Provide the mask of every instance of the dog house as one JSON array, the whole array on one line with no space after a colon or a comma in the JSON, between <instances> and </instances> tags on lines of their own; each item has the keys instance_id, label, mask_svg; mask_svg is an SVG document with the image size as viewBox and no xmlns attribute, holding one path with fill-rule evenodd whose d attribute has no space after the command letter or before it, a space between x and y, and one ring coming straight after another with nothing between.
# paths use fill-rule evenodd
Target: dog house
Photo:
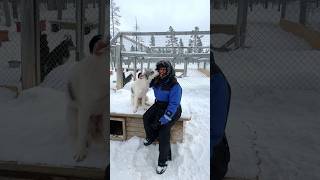
<instances>
[{"instance_id":1,"label":"dog house","mask_svg":"<svg viewBox=\"0 0 320 180\"><path fill-rule=\"evenodd\" d=\"M113 140L117 140L124 141L134 136L145 138L145 132L143 122L143 116L140 114L133 114L111 113L110 116L110 139ZM171 131L171 143L179 143L183 142L183 138L185 123L192 119L189 117L182 117L172 126Z\"/></svg>"}]
</instances>

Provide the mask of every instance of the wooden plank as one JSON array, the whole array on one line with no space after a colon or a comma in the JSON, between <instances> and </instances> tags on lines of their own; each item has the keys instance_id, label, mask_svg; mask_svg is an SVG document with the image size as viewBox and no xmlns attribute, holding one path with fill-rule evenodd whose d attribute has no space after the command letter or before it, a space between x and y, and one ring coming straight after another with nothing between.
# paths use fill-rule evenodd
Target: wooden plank
<instances>
[{"instance_id":1,"label":"wooden plank","mask_svg":"<svg viewBox=\"0 0 320 180\"><path fill-rule=\"evenodd\" d=\"M126 123L126 127L130 126L135 127L143 127L144 126L143 123L134 122L128 121Z\"/></svg>"},{"instance_id":2,"label":"wooden plank","mask_svg":"<svg viewBox=\"0 0 320 180\"><path fill-rule=\"evenodd\" d=\"M8 35L9 31L7 30L0 30L0 42L3 41L1 42L8 41L9 41L9 36Z\"/></svg>"},{"instance_id":3,"label":"wooden plank","mask_svg":"<svg viewBox=\"0 0 320 180\"><path fill-rule=\"evenodd\" d=\"M142 127L140 126L141 127L133 126L128 126L126 127L127 131L134 132L132 131L137 132L145 132L143 125Z\"/></svg>"},{"instance_id":4,"label":"wooden plank","mask_svg":"<svg viewBox=\"0 0 320 180\"><path fill-rule=\"evenodd\" d=\"M119 135L110 135L110 139L113 140L118 141L122 141L126 140L126 136L121 135L123 136Z\"/></svg>"},{"instance_id":5,"label":"wooden plank","mask_svg":"<svg viewBox=\"0 0 320 180\"><path fill-rule=\"evenodd\" d=\"M127 138L134 136L139 136L137 137L145 138L145 133L143 132L137 132L131 131L127 131Z\"/></svg>"},{"instance_id":6,"label":"wooden plank","mask_svg":"<svg viewBox=\"0 0 320 180\"><path fill-rule=\"evenodd\" d=\"M290 32L299 37L301 37L307 42L308 42L311 47L316 49L320 49L320 32L314 30L302 25L302 24L297 23L282 19L281 19L279 24L282 29L288 32Z\"/></svg>"},{"instance_id":7,"label":"wooden plank","mask_svg":"<svg viewBox=\"0 0 320 180\"><path fill-rule=\"evenodd\" d=\"M159 35L169 35L172 33L168 32L121 32L122 35L133 36L142 36ZM192 31L176 31L175 30L174 35L192 35L195 33ZM202 35L210 35L210 31L198 31L197 34Z\"/></svg>"},{"instance_id":8,"label":"wooden plank","mask_svg":"<svg viewBox=\"0 0 320 180\"><path fill-rule=\"evenodd\" d=\"M131 118L129 119L133 118L142 119L143 115L141 114L133 114L117 113L111 112L110 115L110 117L124 117L128 119ZM177 121L190 121L191 119L191 117L182 117Z\"/></svg>"},{"instance_id":9,"label":"wooden plank","mask_svg":"<svg viewBox=\"0 0 320 180\"><path fill-rule=\"evenodd\" d=\"M0 161L0 171L15 172L17 173L21 172L25 172L41 174L50 176L54 176L75 177L79 178L98 179L103 179L105 171L105 169L103 168L82 167L80 166L56 166L38 163L39 164L33 164L19 163L15 161Z\"/></svg>"},{"instance_id":10,"label":"wooden plank","mask_svg":"<svg viewBox=\"0 0 320 180\"><path fill-rule=\"evenodd\" d=\"M121 55L124 57L197 57L206 58L210 58L210 54L208 53L185 53L181 54L163 53L144 53L126 52L121 52Z\"/></svg>"},{"instance_id":11,"label":"wooden plank","mask_svg":"<svg viewBox=\"0 0 320 180\"><path fill-rule=\"evenodd\" d=\"M208 77L210 77L210 71L206 69L198 69L199 71Z\"/></svg>"},{"instance_id":12,"label":"wooden plank","mask_svg":"<svg viewBox=\"0 0 320 180\"><path fill-rule=\"evenodd\" d=\"M115 117L110 117L110 120L113 121L125 121L125 118Z\"/></svg>"},{"instance_id":13,"label":"wooden plank","mask_svg":"<svg viewBox=\"0 0 320 180\"><path fill-rule=\"evenodd\" d=\"M210 29L211 28L213 33L219 33L226 34L235 35L237 32L237 26L233 24L211 24L211 25Z\"/></svg>"}]
</instances>

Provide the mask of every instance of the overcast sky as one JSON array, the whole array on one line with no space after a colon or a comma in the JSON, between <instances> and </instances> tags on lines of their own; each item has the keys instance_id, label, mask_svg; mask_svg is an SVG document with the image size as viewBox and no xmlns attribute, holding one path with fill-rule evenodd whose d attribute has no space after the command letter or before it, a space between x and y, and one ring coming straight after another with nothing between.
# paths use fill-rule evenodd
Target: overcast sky
<instances>
[{"instance_id":1,"label":"overcast sky","mask_svg":"<svg viewBox=\"0 0 320 180\"><path fill-rule=\"evenodd\" d=\"M200 30L209 30L210 24L210 0L115 0L116 5L120 7L120 15L122 16L120 19L120 31L134 31L135 21L135 17L137 17L138 27L139 25L139 31L168 31L170 24L174 29L176 31L189 31L193 30L195 26L198 26Z\"/></svg>"}]
</instances>

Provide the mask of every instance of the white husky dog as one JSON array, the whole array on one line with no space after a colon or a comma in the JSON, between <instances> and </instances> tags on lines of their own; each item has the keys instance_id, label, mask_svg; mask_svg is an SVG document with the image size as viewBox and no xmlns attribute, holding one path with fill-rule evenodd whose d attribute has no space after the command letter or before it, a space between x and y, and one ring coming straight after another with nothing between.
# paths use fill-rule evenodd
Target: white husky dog
<instances>
[{"instance_id":1,"label":"white husky dog","mask_svg":"<svg viewBox=\"0 0 320 180\"><path fill-rule=\"evenodd\" d=\"M149 89L149 86L152 79L158 75L158 71L146 70L145 71L143 74L142 72L138 72L136 76L136 80L132 83L131 90L131 103L133 106L133 111L134 113L137 112L139 104L140 105L145 109L147 109L146 104L146 103L148 100L147 95L146 95ZM141 103L138 102L141 101Z\"/></svg>"},{"instance_id":2,"label":"white husky dog","mask_svg":"<svg viewBox=\"0 0 320 180\"><path fill-rule=\"evenodd\" d=\"M91 55L85 58L75 65L71 71L67 87L67 97L68 101L67 108L67 120L69 127L70 134L76 146L73 158L77 161L81 161L85 159L88 152L88 148L92 140L96 142L102 142L107 149L106 145L107 131L109 123L107 123L106 113L108 108L107 103L108 94L107 85L107 77L106 69L107 67L106 50L107 45L102 36L95 36L90 42L90 49Z\"/></svg>"}]
</instances>

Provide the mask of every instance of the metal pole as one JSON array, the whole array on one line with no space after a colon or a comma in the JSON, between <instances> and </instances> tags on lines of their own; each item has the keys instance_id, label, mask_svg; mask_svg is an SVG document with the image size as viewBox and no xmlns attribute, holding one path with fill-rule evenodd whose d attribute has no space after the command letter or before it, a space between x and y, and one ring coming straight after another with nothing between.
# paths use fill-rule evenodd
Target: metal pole
<instances>
[{"instance_id":1,"label":"metal pole","mask_svg":"<svg viewBox=\"0 0 320 180\"><path fill-rule=\"evenodd\" d=\"M305 25L306 25L307 11L307 1L305 0L300 0L300 11L299 20L300 24Z\"/></svg>"},{"instance_id":2,"label":"metal pole","mask_svg":"<svg viewBox=\"0 0 320 180\"><path fill-rule=\"evenodd\" d=\"M116 87L117 89L121 89L123 86L123 76L122 71L123 73L122 67L121 56L120 58L121 54L120 56L121 52L120 53L121 49L121 45L117 45L116 48L116 59L117 67L116 65L117 72L116 77L117 75L117 80Z\"/></svg>"},{"instance_id":3,"label":"metal pole","mask_svg":"<svg viewBox=\"0 0 320 180\"><path fill-rule=\"evenodd\" d=\"M83 0L76 0L76 37L76 61L80 61L83 58L84 54L84 34L84 19L85 13L84 8L84 4Z\"/></svg>"},{"instance_id":4,"label":"metal pole","mask_svg":"<svg viewBox=\"0 0 320 180\"><path fill-rule=\"evenodd\" d=\"M248 0L241 0L243 1L238 1L238 6L237 23L237 39L236 46L239 47L243 47L245 43L245 38L247 22L247 16L248 4Z\"/></svg>"},{"instance_id":5,"label":"metal pole","mask_svg":"<svg viewBox=\"0 0 320 180\"><path fill-rule=\"evenodd\" d=\"M281 11L281 18L284 19L286 15L286 0L282 0Z\"/></svg>"},{"instance_id":6,"label":"metal pole","mask_svg":"<svg viewBox=\"0 0 320 180\"><path fill-rule=\"evenodd\" d=\"M21 33L21 60L22 65L21 69L22 83L22 89L26 89L31 88L37 85L40 81L40 47L39 43L40 39L39 18L38 0L22 0Z\"/></svg>"},{"instance_id":7,"label":"metal pole","mask_svg":"<svg viewBox=\"0 0 320 180\"><path fill-rule=\"evenodd\" d=\"M141 73L143 70L143 59L144 58L140 59L140 61Z\"/></svg>"},{"instance_id":8,"label":"metal pole","mask_svg":"<svg viewBox=\"0 0 320 180\"><path fill-rule=\"evenodd\" d=\"M184 77L188 76L187 75L187 68L188 62L188 58L185 58L184 61Z\"/></svg>"},{"instance_id":9,"label":"metal pole","mask_svg":"<svg viewBox=\"0 0 320 180\"><path fill-rule=\"evenodd\" d=\"M9 4L9 0L3 0L3 6L5 17L6 26L9 27L11 26L11 18Z\"/></svg>"},{"instance_id":10,"label":"metal pole","mask_svg":"<svg viewBox=\"0 0 320 180\"><path fill-rule=\"evenodd\" d=\"M105 20L106 14L106 4L105 0L99 0L99 28L98 32L99 34L103 35L105 34L106 18ZM94 0L93 3L94 4L95 4Z\"/></svg>"}]
</instances>

